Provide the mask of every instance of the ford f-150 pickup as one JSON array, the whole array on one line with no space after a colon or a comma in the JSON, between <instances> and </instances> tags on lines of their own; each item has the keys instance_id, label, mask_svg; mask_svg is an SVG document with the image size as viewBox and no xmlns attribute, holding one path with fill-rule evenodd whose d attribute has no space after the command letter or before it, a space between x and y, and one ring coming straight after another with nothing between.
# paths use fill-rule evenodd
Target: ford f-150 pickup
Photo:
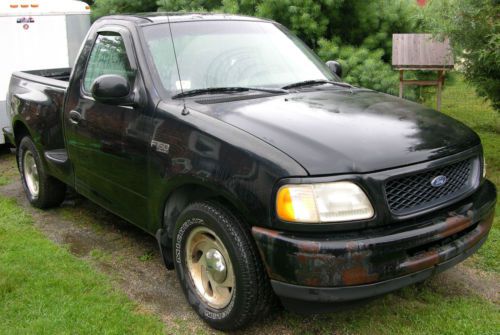
<instances>
[{"instance_id":1,"label":"ford f-150 pickup","mask_svg":"<svg viewBox=\"0 0 500 335\"><path fill-rule=\"evenodd\" d=\"M4 133L17 148L17 160L25 192L32 205L41 208L60 205L68 187L156 237L166 268L175 268L187 300L201 317L214 328L225 330L240 328L268 312L278 302L294 310L323 310L348 301L360 301L421 281L467 258L483 244L491 228L496 200L495 186L483 176L485 169L480 139L472 130L456 120L415 103L378 92L352 86L342 81L340 65L333 60L325 64L297 38L278 23L255 18L220 14L155 14L111 16L97 20L89 31L73 69L39 70L13 73L7 99L12 126L4 129Z\"/></svg>"}]
</instances>

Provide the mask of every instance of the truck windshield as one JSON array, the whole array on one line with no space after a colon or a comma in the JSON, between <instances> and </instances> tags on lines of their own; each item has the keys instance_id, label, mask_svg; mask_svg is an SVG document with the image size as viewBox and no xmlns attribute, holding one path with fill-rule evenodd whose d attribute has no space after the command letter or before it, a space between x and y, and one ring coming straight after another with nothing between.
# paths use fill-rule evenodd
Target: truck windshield
<instances>
[{"instance_id":1,"label":"truck windshield","mask_svg":"<svg viewBox=\"0 0 500 335\"><path fill-rule=\"evenodd\" d=\"M294 83L311 80L338 81L339 79L329 71L328 67L299 39L284 29L272 23L251 21L197 21L171 23L173 41L167 24L151 25L143 28L148 51L162 85L171 94L179 93L182 87L184 91L226 87L275 88L286 86ZM177 55L178 64L174 61Z\"/></svg>"}]
</instances>

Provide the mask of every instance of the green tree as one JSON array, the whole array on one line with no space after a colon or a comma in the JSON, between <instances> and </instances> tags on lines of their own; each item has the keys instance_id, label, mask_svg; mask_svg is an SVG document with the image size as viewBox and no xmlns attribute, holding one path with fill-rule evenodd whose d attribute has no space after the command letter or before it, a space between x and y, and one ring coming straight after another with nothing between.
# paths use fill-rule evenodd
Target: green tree
<instances>
[{"instance_id":1,"label":"green tree","mask_svg":"<svg viewBox=\"0 0 500 335\"><path fill-rule=\"evenodd\" d=\"M277 1L267 0L158 0L159 9L167 11L216 11L255 16L272 19L282 24L295 33L311 47L315 49L320 39L340 38L342 43L354 46L363 46L371 50L382 48L384 52L384 60L389 61L392 45L392 32L413 32L419 27L416 12L417 8L414 0L374 0L368 1L354 0L281 0Z\"/></svg>"},{"instance_id":2,"label":"green tree","mask_svg":"<svg viewBox=\"0 0 500 335\"><path fill-rule=\"evenodd\" d=\"M112 13L154 10L157 6L160 11L214 11L255 16L272 19L282 24L296 34L320 55L323 60L339 59L344 67L345 80L353 84L393 94L397 93L398 77L389 64L391 55L393 33L415 32L419 24L415 0L236 0L159 0L155 1L143 0L132 3L121 0L96 0L95 12L97 16L107 13ZM414 98L413 90L407 90L407 97Z\"/></svg>"},{"instance_id":3,"label":"green tree","mask_svg":"<svg viewBox=\"0 0 500 335\"><path fill-rule=\"evenodd\" d=\"M490 99L494 108L500 112L500 1L496 0L438 0L430 3L423 13L425 26L428 30L441 37L449 36L455 58L462 66L466 79L474 85L479 95Z\"/></svg>"},{"instance_id":4,"label":"green tree","mask_svg":"<svg viewBox=\"0 0 500 335\"><path fill-rule=\"evenodd\" d=\"M132 1L122 0L94 0L94 4L92 7L92 17L95 19L105 15L108 15L124 13L130 13L145 12L156 11L158 7L155 0L136 0Z\"/></svg>"},{"instance_id":5,"label":"green tree","mask_svg":"<svg viewBox=\"0 0 500 335\"><path fill-rule=\"evenodd\" d=\"M344 2L334 14L331 19L331 23L329 29L329 34L324 38L335 37L339 37L341 43L359 47L361 46L370 50L382 49L385 53L381 56L385 62L389 62L392 51L392 33L416 32L418 30L419 22L416 15L418 10L414 0L379 0L365 1L355 0Z\"/></svg>"},{"instance_id":6,"label":"green tree","mask_svg":"<svg viewBox=\"0 0 500 335\"><path fill-rule=\"evenodd\" d=\"M339 61L343 69L343 79L348 82L356 86L365 87L395 95L398 93L398 74L392 70L391 66L382 60L384 53L383 49L370 50L365 47L356 47L340 44L337 39L331 40L321 39L319 42L318 55L324 60L333 59ZM407 90L407 97L411 98L415 98L413 91Z\"/></svg>"}]
</instances>

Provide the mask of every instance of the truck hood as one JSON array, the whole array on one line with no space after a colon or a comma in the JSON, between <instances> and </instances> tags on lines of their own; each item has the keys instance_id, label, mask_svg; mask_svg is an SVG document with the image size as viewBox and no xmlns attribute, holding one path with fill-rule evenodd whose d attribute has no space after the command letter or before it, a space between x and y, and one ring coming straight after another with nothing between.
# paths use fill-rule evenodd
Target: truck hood
<instances>
[{"instance_id":1,"label":"truck hood","mask_svg":"<svg viewBox=\"0 0 500 335\"><path fill-rule=\"evenodd\" d=\"M346 90L341 89L294 93L273 97L214 103L193 103L190 107L250 133L287 154L305 168L310 175L324 175L346 173L364 173L402 166L439 158L460 152L480 143L479 137L465 125L443 114L415 103L385 94L363 89ZM235 100L233 94L230 100Z\"/></svg>"}]
</instances>

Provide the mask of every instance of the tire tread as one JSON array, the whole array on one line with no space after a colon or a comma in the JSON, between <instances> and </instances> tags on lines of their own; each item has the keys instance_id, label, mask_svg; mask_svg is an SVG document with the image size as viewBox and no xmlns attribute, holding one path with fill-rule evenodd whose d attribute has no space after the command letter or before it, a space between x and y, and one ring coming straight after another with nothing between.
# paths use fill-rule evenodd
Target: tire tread
<instances>
[{"instance_id":1,"label":"tire tread","mask_svg":"<svg viewBox=\"0 0 500 335\"><path fill-rule=\"evenodd\" d=\"M247 277L239 281L247 285L242 289L249 293L245 295L246 299L242 304L242 310L239 314L239 318L225 324L211 324L210 320L204 319L212 326L220 330L234 330L242 328L253 322L266 317L270 312L272 307L276 305L276 298L272 289L266 272L261 260L254 241L251 234L250 227L239 217L230 210L215 201L205 201L203 202L195 202L187 207L183 212L194 211L201 211L207 213L220 222L232 238L241 254L240 258L247 258L250 262L240 262L246 267L246 271L242 271Z\"/></svg>"},{"instance_id":2,"label":"tire tread","mask_svg":"<svg viewBox=\"0 0 500 335\"><path fill-rule=\"evenodd\" d=\"M66 192L66 185L62 182L47 174L41 158L31 137L26 136L21 139L17 152L22 182L28 199L33 206L41 209L45 209L59 206L64 200ZM22 170L24 167L23 155L26 150L30 150L33 154L39 171L39 193L37 199L33 199L30 195L24 180L24 173Z\"/></svg>"}]
</instances>

